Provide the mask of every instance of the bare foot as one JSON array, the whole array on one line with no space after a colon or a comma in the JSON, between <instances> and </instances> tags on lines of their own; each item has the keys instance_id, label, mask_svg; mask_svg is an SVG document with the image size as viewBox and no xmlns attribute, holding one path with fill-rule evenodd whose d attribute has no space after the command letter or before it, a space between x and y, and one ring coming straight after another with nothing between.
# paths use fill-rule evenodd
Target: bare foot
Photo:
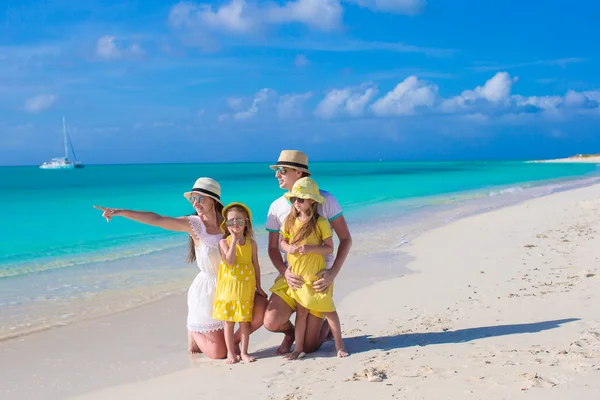
<instances>
[{"instance_id":1,"label":"bare foot","mask_svg":"<svg viewBox=\"0 0 600 400\"><path fill-rule=\"evenodd\" d=\"M285 334L285 336L280 346L277 348L276 353L277 355L281 355L289 353L293 344L294 340L294 335Z\"/></svg>"},{"instance_id":2,"label":"bare foot","mask_svg":"<svg viewBox=\"0 0 600 400\"><path fill-rule=\"evenodd\" d=\"M350 353L345 350L347 349L344 348L340 348L342 349L337 350L337 354L338 358L342 358L350 356Z\"/></svg>"},{"instance_id":3,"label":"bare foot","mask_svg":"<svg viewBox=\"0 0 600 400\"><path fill-rule=\"evenodd\" d=\"M235 344L234 347L235 354L238 356L241 354L240 345L239 341L238 343Z\"/></svg>"},{"instance_id":4,"label":"bare foot","mask_svg":"<svg viewBox=\"0 0 600 400\"><path fill-rule=\"evenodd\" d=\"M241 359L245 362L249 363L254 362L257 360L255 357L250 356L247 354L242 354L241 357Z\"/></svg>"},{"instance_id":5,"label":"bare foot","mask_svg":"<svg viewBox=\"0 0 600 400\"><path fill-rule=\"evenodd\" d=\"M228 354L226 361L227 364L234 364L239 362L237 355L233 354Z\"/></svg>"},{"instance_id":6,"label":"bare foot","mask_svg":"<svg viewBox=\"0 0 600 400\"><path fill-rule=\"evenodd\" d=\"M284 359L289 360L293 360L300 359L304 358L305 354L303 351L294 351L294 352L284 357Z\"/></svg>"}]
</instances>

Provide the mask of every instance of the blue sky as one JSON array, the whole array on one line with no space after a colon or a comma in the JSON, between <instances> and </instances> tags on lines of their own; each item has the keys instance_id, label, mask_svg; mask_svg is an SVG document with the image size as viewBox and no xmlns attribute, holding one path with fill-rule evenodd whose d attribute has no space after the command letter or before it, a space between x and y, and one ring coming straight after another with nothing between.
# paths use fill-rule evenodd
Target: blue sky
<instances>
[{"instance_id":1,"label":"blue sky","mask_svg":"<svg viewBox=\"0 0 600 400\"><path fill-rule=\"evenodd\" d=\"M78 157L86 163L265 161L275 159L282 148L299 148L307 152L312 160L432 160L538 158L564 156L584 152L600 152L600 2L590 0L568 1L384 0L291 0L287 1L229 0L208 2L122 1L4 1L0 32L0 165L37 164L61 154L61 116L66 116Z\"/></svg>"}]
</instances>

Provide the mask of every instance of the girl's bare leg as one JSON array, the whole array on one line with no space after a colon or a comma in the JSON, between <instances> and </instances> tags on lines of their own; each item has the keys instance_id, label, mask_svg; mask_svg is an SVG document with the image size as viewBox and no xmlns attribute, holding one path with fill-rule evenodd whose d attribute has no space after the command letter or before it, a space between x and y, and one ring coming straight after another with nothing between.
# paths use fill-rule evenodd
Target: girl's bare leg
<instances>
[{"instance_id":1,"label":"girl's bare leg","mask_svg":"<svg viewBox=\"0 0 600 400\"><path fill-rule=\"evenodd\" d=\"M241 359L246 362L253 362L257 359L248 355L249 338L251 330L251 323L247 322L240 322L241 340Z\"/></svg>"},{"instance_id":2,"label":"girl's bare leg","mask_svg":"<svg viewBox=\"0 0 600 400\"><path fill-rule=\"evenodd\" d=\"M305 353L304 344L308 315L309 313L307 309L297 303L296 306L295 337L295 347L293 352L285 357L284 358L288 360L292 360L304 357L304 351Z\"/></svg>"},{"instance_id":3,"label":"girl's bare leg","mask_svg":"<svg viewBox=\"0 0 600 400\"><path fill-rule=\"evenodd\" d=\"M338 315L336 311L332 312L323 313L325 316L330 327L332 335L333 335L337 352L337 355L339 358L346 357L350 355L345 348L342 338L341 329L341 323Z\"/></svg>"},{"instance_id":4,"label":"girl's bare leg","mask_svg":"<svg viewBox=\"0 0 600 400\"><path fill-rule=\"evenodd\" d=\"M238 362L237 356L235 350L235 345L234 332L235 322L225 321L224 333L226 346L227 350L227 358L226 363L233 364Z\"/></svg>"},{"instance_id":5,"label":"girl's bare leg","mask_svg":"<svg viewBox=\"0 0 600 400\"><path fill-rule=\"evenodd\" d=\"M263 325L263 320L265 312L267 305L267 299L256 292L254 300L254 304L252 318L252 322L250 322L250 334L251 334L258 329ZM235 333L235 338L236 348L237 354L240 354L239 345L241 341L241 323L239 329Z\"/></svg>"}]
</instances>

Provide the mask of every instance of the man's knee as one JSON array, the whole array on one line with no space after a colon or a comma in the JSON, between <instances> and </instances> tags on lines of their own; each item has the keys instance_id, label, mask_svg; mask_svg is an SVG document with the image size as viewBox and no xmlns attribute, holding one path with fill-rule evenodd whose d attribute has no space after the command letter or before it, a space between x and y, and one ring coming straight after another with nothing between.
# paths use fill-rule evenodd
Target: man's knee
<instances>
[{"instance_id":1,"label":"man's knee","mask_svg":"<svg viewBox=\"0 0 600 400\"><path fill-rule=\"evenodd\" d=\"M276 296L271 297L264 315L263 324L266 329L272 332L282 332L286 330L286 326L293 311L284 301Z\"/></svg>"}]
</instances>

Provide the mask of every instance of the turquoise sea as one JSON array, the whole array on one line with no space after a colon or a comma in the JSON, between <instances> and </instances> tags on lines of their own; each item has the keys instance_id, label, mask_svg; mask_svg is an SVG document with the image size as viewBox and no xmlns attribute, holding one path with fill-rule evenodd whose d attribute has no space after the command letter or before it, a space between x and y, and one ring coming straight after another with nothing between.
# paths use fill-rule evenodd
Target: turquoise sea
<instances>
[{"instance_id":1,"label":"turquoise sea","mask_svg":"<svg viewBox=\"0 0 600 400\"><path fill-rule=\"evenodd\" d=\"M1 222L0 241L0 337L56 324L56 318L62 318L66 323L82 315L94 316L96 311L108 312L107 303L111 311L153 299L149 293L172 294L183 290L196 270L184 264L186 237L179 233L171 233L118 218L107 224L93 205L144 210L172 216L186 215L194 211L183 196L199 176L209 176L221 182L223 202L242 201L252 208L256 230L262 234L269 204L282 193L268 163L224 163L219 164L123 165L92 165L80 170L60 171L41 170L36 167L0 167ZM342 205L351 228L367 229L373 222L418 212L427 212L428 207L447 206L480 198L522 196L530 189L551 186L560 190L561 184L598 177L596 164L564 164L512 162L401 162L311 163L311 170L320 187L333 193ZM259 238L259 245L265 241L263 234Z\"/></svg>"}]
</instances>

